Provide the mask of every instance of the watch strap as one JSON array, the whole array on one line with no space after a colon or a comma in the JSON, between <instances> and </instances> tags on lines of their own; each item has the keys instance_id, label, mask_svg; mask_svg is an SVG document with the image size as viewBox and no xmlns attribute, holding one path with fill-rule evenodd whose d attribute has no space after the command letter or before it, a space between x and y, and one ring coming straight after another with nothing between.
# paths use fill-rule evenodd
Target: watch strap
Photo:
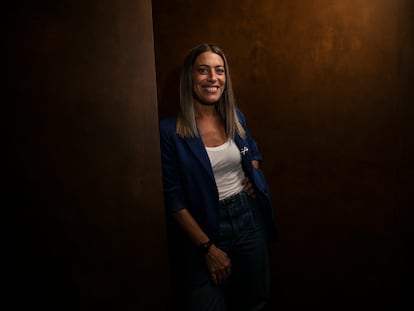
<instances>
[{"instance_id":1,"label":"watch strap","mask_svg":"<svg viewBox=\"0 0 414 311\"><path fill-rule=\"evenodd\" d=\"M211 240L209 240L205 243L202 243L199 247L200 251L205 254L208 253L209 250L213 243Z\"/></svg>"}]
</instances>

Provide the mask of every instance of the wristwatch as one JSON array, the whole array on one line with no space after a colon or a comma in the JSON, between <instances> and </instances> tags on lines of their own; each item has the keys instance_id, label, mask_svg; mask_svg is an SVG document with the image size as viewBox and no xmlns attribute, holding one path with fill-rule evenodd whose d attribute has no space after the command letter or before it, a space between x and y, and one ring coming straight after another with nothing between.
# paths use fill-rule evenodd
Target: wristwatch
<instances>
[{"instance_id":1,"label":"wristwatch","mask_svg":"<svg viewBox=\"0 0 414 311\"><path fill-rule=\"evenodd\" d=\"M205 254L208 253L209 250L213 243L211 240L209 240L205 243L202 243L199 247L200 251Z\"/></svg>"}]
</instances>

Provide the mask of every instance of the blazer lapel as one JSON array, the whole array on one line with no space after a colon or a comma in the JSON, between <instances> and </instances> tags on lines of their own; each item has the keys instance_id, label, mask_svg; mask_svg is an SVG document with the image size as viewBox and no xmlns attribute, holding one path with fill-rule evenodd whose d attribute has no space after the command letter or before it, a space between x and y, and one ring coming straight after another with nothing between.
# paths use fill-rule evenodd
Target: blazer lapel
<instances>
[{"instance_id":1,"label":"blazer lapel","mask_svg":"<svg viewBox=\"0 0 414 311\"><path fill-rule=\"evenodd\" d=\"M193 138L185 139L185 141L190 149L194 155L200 162L202 166L206 171L210 177L214 180L214 175L208 155L204 145L200 137L196 137L198 138Z\"/></svg>"},{"instance_id":2,"label":"blazer lapel","mask_svg":"<svg viewBox=\"0 0 414 311\"><path fill-rule=\"evenodd\" d=\"M243 140L240 136L236 134L234 138L234 140L241 154L241 157L243 166L248 172L249 174L253 173L251 171L251 165L248 164L249 160L251 163L250 150L248 149L248 145L245 140Z\"/></svg>"},{"instance_id":3,"label":"blazer lapel","mask_svg":"<svg viewBox=\"0 0 414 311\"><path fill-rule=\"evenodd\" d=\"M234 140L240 152L242 157L242 161L245 161L249 154L249 151L247 145L243 139L238 135L236 133Z\"/></svg>"}]
</instances>

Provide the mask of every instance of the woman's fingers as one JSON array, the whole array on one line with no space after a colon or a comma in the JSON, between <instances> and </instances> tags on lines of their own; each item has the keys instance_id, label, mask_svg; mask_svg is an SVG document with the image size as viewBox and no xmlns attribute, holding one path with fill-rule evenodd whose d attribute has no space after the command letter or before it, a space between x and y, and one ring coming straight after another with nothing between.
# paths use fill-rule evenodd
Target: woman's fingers
<instances>
[{"instance_id":1,"label":"woman's fingers","mask_svg":"<svg viewBox=\"0 0 414 311\"><path fill-rule=\"evenodd\" d=\"M206 257L207 265L209 269L212 280L214 284L222 284L231 274L231 262L226 253L214 246L214 243Z\"/></svg>"},{"instance_id":2,"label":"woman's fingers","mask_svg":"<svg viewBox=\"0 0 414 311\"><path fill-rule=\"evenodd\" d=\"M244 185L243 191L249 195L250 196L254 198L255 196L255 195L254 191L253 186L248 177L245 177L245 178L242 183L243 187Z\"/></svg>"}]
</instances>

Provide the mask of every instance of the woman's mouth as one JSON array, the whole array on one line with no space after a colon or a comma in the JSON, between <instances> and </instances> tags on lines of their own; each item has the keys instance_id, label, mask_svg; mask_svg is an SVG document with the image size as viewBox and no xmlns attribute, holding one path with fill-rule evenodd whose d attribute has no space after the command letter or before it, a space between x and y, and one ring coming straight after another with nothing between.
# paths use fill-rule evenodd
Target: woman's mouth
<instances>
[{"instance_id":1,"label":"woman's mouth","mask_svg":"<svg viewBox=\"0 0 414 311\"><path fill-rule=\"evenodd\" d=\"M207 86L209 87L204 87L205 90L210 93L214 93L220 88L217 86Z\"/></svg>"}]
</instances>

